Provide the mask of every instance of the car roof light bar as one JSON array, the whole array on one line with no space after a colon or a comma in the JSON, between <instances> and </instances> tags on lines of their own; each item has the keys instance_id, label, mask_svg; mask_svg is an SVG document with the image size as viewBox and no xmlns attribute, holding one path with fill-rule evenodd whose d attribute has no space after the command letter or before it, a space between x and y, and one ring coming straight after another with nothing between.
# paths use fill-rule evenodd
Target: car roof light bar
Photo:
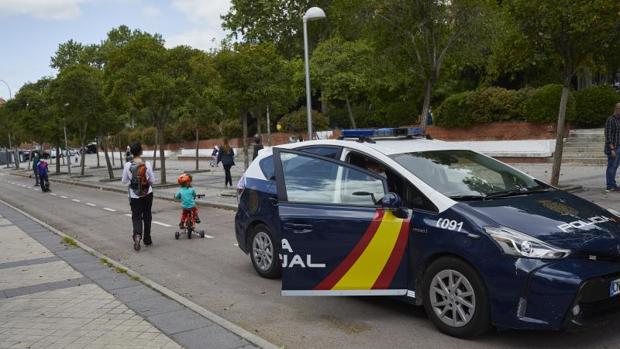
<instances>
[{"instance_id":1,"label":"car roof light bar","mask_svg":"<svg viewBox=\"0 0 620 349\"><path fill-rule=\"evenodd\" d=\"M343 130L341 134L340 139L351 138L356 138L361 141L370 140L373 138L392 138L403 137L407 138L418 137L424 137L425 135L423 129L418 127L412 127L408 128L390 128L368 129L347 129Z\"/></svg>"}]
</instances>

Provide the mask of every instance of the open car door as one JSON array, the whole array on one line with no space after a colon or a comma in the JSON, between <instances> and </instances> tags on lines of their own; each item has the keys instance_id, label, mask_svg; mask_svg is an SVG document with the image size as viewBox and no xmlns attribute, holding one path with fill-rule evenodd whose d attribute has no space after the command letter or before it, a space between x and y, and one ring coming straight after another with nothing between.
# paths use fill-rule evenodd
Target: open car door
<instances>
[{"instance_id":1,"label":"open car door","mask_svg":"<svg viewBox=\"0 0 620 349\"><path fill-rule=\"evenodd\" d=\"M399 218L389 209L382 207L382 199L387 193L386 178L341 161L293 150L274 148L274 162L278 192L278 204L281 232L282 294L311 296L322 295L364 296L371 295L405 295L407 291L407 249L411 215L409 211L405 211L406 218Z\"/></svg>"}]
</instances>

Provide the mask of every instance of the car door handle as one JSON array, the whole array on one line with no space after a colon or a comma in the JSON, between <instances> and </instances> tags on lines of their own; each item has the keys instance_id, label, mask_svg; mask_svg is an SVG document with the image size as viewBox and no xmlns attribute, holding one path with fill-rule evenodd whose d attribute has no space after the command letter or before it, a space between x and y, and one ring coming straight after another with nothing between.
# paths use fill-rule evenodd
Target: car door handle
<instances>
[{"instance_id":1,"label":"car door handle","mask_svg":"<svg viewBox=\"0 0 620 349\"><path fill-rule=\"evenodd\" d=\"M311 224L307 224L284 223L284 229L287 230L291 231L296 234L304 234L312 232L313 228Z\"/></svg>"},{"instance_id":2,"label":"car door handle","mask_svg":"<svg viewBox=\"0 0 620 349\"><path fill-rule=\"evenodd\" d=\"M271 203L273 206L277 206L278 204L278 199L274 197L270 197L268 198Z\"/></svg>"}]
</instances>

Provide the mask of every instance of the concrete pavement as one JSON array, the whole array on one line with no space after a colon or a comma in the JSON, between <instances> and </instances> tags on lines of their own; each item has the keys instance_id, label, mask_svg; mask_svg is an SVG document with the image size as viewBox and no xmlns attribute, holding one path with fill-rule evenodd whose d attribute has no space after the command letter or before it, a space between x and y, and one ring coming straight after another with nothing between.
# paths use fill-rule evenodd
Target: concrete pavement
<instances>
[{"instance_id":1,"label":"concrete pavement","mask_svg":"<svg viewBox=\"0 0 620 349\"><path fill-rule=\"evenodd\" d=\"M246 341L195 312L153 290L138 281L137 277L129 278L124 269L111 267L85 251L75 246L71 239L63 239L0 201L0 348L182 348L254 348Z\"/></svg>"}]
</instances>

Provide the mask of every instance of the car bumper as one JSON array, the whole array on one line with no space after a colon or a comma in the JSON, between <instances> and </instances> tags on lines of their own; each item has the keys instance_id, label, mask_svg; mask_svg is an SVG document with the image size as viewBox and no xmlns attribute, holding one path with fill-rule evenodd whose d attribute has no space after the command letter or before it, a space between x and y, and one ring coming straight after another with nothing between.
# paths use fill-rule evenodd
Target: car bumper
<instances>
[{"instance_id":1,"label":"car bumper","mask_svg":"<svg viewBox=\"0 0 620 349\"><path fill-rule=\"evenodd\" d=\"M620 318L620 294L610 298L610 284L613 280L620 279L620 263L586 260L570 259L549 263L533 260L514 259L510 264L512 284L501 286L489 281L493 321L496 326L505 328L558 330L599 324L615 317Z\"/></svg>"}]
</instances>

